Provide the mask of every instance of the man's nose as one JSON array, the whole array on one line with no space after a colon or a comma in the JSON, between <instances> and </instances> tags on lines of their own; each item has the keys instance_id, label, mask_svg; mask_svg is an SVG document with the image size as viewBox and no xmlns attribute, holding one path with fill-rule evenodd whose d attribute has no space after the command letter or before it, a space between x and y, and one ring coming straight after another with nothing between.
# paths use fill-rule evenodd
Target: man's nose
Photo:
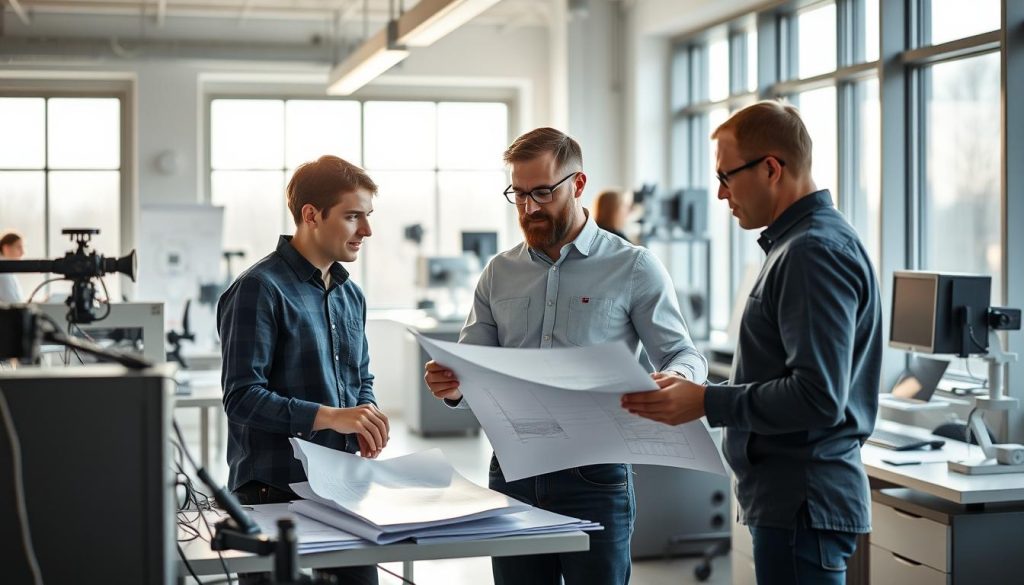
<instances>
[{"instance_id":1,"label":"man's nose","mask_svg":"<svg viewBox=\"0 0 1024 585\"><path fill-rule=\"evenodd\" d=\"M526 202L525 209L526 213L531 214L535 213L541 209L541 205L536 202L532 197L528 197Z\"/></svg>"},{"instance_id":2,"label":"man's nose","mask_svg":"<svg viewBox=\"0 0 1024 585\"><path fill-rule=\"evenodd\" d=\"M721 200L729 198L730 194L728 187L723 183L719 182L719 186L717 194L717 199Z\"/></svg>"}]
</instances>

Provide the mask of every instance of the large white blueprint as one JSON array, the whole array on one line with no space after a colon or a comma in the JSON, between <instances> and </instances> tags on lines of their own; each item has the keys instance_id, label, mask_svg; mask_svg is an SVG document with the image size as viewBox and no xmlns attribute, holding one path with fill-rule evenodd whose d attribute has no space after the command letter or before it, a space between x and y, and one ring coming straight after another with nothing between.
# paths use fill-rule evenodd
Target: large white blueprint
<instances>
[{"instance_id":1,"label":"large white blueprint","mask_svg":"<svg viewBox=\"0 0 1024 585\"><path fill-rule=\"evenodd\" d=\"M392 530L403 530L436 524L444 524L488 516L505 514L526 509L526 505L510 497L477 485L464 478L450 465L438 449L431 450L384 460L371 460L291 437L295 457L301 461L309 482L290 484L298 496L309 498L356 517L377 528Z\"/></svg>"},{"instance_id":2,"label":"large white blueprint","mask_svg":"<svg viewBox=\"0 0 1024 585\"><path fill-rule=\"evenodd\" d=\"M507 481L589 464L626 463L661 465L725 474L724 464L703 420L672 426L635 416L621 407L620 396L624 393L658 388L625 346L609 344L583 348L533 349L484 347L439 341L416 335L417 339L434 360L453 370L460 381L460 389L490 440Z\"/></svg>"}]
</instances>

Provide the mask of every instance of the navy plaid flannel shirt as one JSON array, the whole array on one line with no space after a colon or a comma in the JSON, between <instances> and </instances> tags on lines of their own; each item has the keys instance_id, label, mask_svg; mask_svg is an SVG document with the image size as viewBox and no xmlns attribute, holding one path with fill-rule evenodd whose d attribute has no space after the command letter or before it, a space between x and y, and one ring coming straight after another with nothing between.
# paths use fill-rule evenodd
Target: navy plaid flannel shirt
<instances>
[{"instance_id":1,"label":"navy plaid flannel shirt","mask_svg":"<svg viewBox=\"0 0 1024 585\"><path fill-rule=\"evenodd\" d=\"M282 489L289 489L288 484L307 480L300 462L294 458L288 437L296 437L339 450L355 452L359 444L354 436L343 435L330 430L311 431L319 406L348 407L375 402L366 339L364 333L366 313L364 293L349 279L348 272L337 262L330 268L331 284L326 290L317 268L297 252L287 235L280 237L277 249L240 275L219 300L217 316L223 358L222 385L229 429L227 456L230 468L229 487L233 491L254 480Z\"/></svg>"}]
</instances>

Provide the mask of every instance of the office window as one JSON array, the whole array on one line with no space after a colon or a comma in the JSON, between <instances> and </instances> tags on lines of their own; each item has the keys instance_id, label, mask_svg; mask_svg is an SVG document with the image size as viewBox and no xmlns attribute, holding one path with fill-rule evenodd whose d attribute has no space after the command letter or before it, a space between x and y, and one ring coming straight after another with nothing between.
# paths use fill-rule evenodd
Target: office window
<instances>
[{"instance_id":1,"label":"office window","mask_svg":"<svg viewBox=\"0 0 1024 585\"><path fill-rule=\"evenodd\" d=\"M371 218L372 235L356 262L345 265L354 280L363 287L371 307L413 307L423 292L415 290L414 279L418 255L461 255L461 231L497 231L501 249L519 237L508 230L510 209L500 192L505 186L502 153L508 142L507 105L500 103L323 100L217 99L211 101L210 191L212 204L225 206L225 248L246 251L242 266L249 266L273 250L279 234L294 234L294 221L285 202L285 189L297 165L330 153L363 166L379 188ZM405 227L420 223L425 233L420 245L404 239Z\"/></svg>"},{"instance_id":2,"label":"office window","mask_svg":"<svg viewBox=\"0 0 1024 585\"><path fill-rule=\"evenodd\" d=\"M834 3L829 3L798 12L796 16L797 36L797 72L799 78L807 78L826 73L836 68L836 30L836 7Z\"/></svg>"},{"instance_id":3,"label":"office window","mask_svg":"<svg viewBox=\"0 0 1024 585\"><path fill-rule=\"evenodd\" d=\"M746 87L747 91L753 92L758 89L758 46L757 48L758 38L756 29L751 29L746 34L746 49L747 51L745 64L746 68Z\"/></svg>"},{"instance_id":4,"label":"office window","mask_svg":"<svg viewBox=\"0 0 1024 585\"><path fill-rule=\"evenodd\" d=\"M800 93L796 97L796 102L805 125L812 140L812 175L818 188L830 190L834 201L839 202L840 196L837 169L838 150L837 137L837 107L835 87L826 87Z\"/></svg>"},{"instance_id":5,"label":"office window","mask_svg":"<svg viewBox=\"0 0 1024 585\"><path fill-rule=\"evenodd\" d=\"M864 12L864 26L862 26L864 42L864 62L870 62L875 61L879 58L880 42L880 0L863 0Z\"/></svg>"},{"instance_id":6,"label":"office window","mask_svg":"<svg viewBox=\"0 0 1024 585\"><path fill-rule=\"evenodd\" d=\"M717 198L719 183L715 177L717 167L716 154L713 149L708 157L707 174L708 178L709 216L708 234L711 244L711 272L710 277L711 299L717 300L710 303L711 328L717 330L725 330L728 324L732 302L720 302L716 299L733 299L733 291L731 279L732 251L732 231L735 220L728 205ZM710 111L707 117L707 128L710 133L729 118L728 108L720 107Z\"/></svg>"},{"instance_id":7,"label":"office window","mask_svg":"<svg viewBox=\"0 0 1024 585\"><path fill-rule=\"evenodd\" d=\"M922 44L930 44L934 45L999 29L1001 25L1000 0L972 0L968 2L961 0L922 0L921 13Z\"/></svg>"},{"instance_id":8,"label":"office window","mask_svg":"<svg viewBox=\"0 0 1024 585\"><path fill-rule=\"evenodd\" d=\"M713 102L721 101L730 95L730 74L729 43L727 38L721 37L708 43L707 47L708 61L708 99Z\"/></svg>"},{"instance_id":9,"label":"office window","mask_svg":"<svg viewBox=\"0 0 1024 585\"><path fill-rule=\"evenodd\" d=\"M924 92L923 127L924 141L923 145L924 186L921 206L922 264L926 269L991 274L993 278L993 302L998 303L1001 297L1002 273L1000 173L1001 159L1000 136L1000 53L989 53L980 56L941 63L922 69Z\"/></svg>"},{"instance_id":10,"label":"office window","mask_svg":"<svg viewBox=\"0 0 1024 585\"><path fill-rule=\"evenodd\" d=\"M856 112L856 121L855 136L857 155L852 172L853 180L849 215L861 238L877 272L881 259L881 219L880 215L881 199L881 131L879 89L878 78L872 78L858 83L854 87L854 96Z\"/></svg>"},{"instance_id":11,"label":"office window","mask_svg":"<svg viewBox=\"0 0 1024 585\"><path fill-rule=\"evenodd\" d=\"M119 257L121 250L121 208L122 204L121 145L121 99L113 97L0 97L0 196L0 230L13 229L23 234L27 259L56 258L75 247L61 232L65 228L99 228L101 233L89 242L92 249L105 257ZM30 294L48 275L19 273L18 278L26 295ZM42 295L65 295L70 292L70 282L56 282L41 291ZM104 279L111 297L120 297L120 278L109 276Z\"/></svg>"}]
</instances>

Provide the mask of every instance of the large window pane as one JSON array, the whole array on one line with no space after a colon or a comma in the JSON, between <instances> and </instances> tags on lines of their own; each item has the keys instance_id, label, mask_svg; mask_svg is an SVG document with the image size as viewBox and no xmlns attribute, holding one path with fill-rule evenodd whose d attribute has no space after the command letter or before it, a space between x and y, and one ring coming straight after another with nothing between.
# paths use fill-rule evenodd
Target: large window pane
<instances>
[{"instance_id":1,"label":"large window pane","mask_svg":"<svg viewBox=\"0 0 1024 585\"><path fill-rule=\"evenodd\" d=\"M853 170L855 191L851 196L855 199L851 208L855 210L853 219L876 270L879 270L881 247L880 213L881 195L881 142L879 84L877 78L858 83L855 90L858 123L857 134L857 165Z\"/></svg>"},{"instance_id":2,"label":"large window pane","mask_svg":"<svg viewBox=\"0 0 1024 585\"><path fill-rule=\"evenodd\" d=\"M836 8L834 2L822 6L799 12L797 16L798 38L797 60L799 78L805 78L829 72L836 68L836 49L837 45L836 34L837 29L836 20Z\"/></svg>"},{"instance_id":3,"label":"large window pane","mask_svg":"<svg viewBox=\"0 0 1024 585\"><path fill-rule=\"evenodd\" d=\"M437 164L436 105L430 102L369 102L364 105L365 133L365 168L393 170L434 170Z\"/></svg>"},{"instance_id":4,"label":"large window pane","mask_svg":"<svg viewBox=\"0 0 1024 585\"><path fill-rule=\"evenodd\" d=\"M0 152L0 169L41 169L45 167L45 100L41 98L0 98Z\"/></svg>"},{"instance_id":5,"label":"large window pane","mask_svg":"<svg viewBox=\"0 0 1024 585\"><path fill-rule=\"evenodd\" d=\"M70 228L99 228L101 233L92 237L90 247L102 256L115 258L121 255L120 173L116 171L55 171L49 173L49 234L50 256L55 257L63 256L65 252L75 249L75 245L60 231ZM120 277L109 276L105 279L111 298L120 300ZM70 292L70 286L52 287L51 292Z\"/></svg>"},{"instance_id":6,"label":"large window pane","mask_svg":"<svg viewBox=\"0 0 1024 585\"><path fill-rule=\"evenodd\" d=\"M752 29L746 33L746 46L747 50L746 61L746 89L752 92L758 90L758 37L756 29Z\"/></svg>"},{"instance_id":7,"label":"large window pane","mask_svg":"<svg viewBox=\"0 0 1024 585\"><path fill-rule=\"evenodd\" d=\"M10 230L16 231L22 235L25 252L25 259L41 259L48 258L46 251L45 230L45 173L41 171L0 172L0 233ZM16 274L26 297L43 279L43 275L35 274Z\"/></svg>"},{"instance_id":8,"label":"large window pane","mask_svg":"<svg viewBox=\"0 0 1024 585\"><path fill-rule=\"evenodd\" d=\"M729 44L728 39L723 37L711 41L708 45L708 96L711 101L719 101L728 97L730 93L729 81L730 77L729 58Z\"/></svg>"},{"instance_id":9,"label":"large window pane","mask_svg":"<svg viewBox=\"0 0 1024 585\"><path fill-rule=\"evenodd\" d=\"M284 102L280 100L242 100L221 99L211 102L211 166L216 170L249 169L280 169L284 167Z\"/></svg>"},{"instance_id":10,"label":"large window pane","mask_svg":"<svg viewBox=\"0 0 1024 585\"><path fill-rule=\"evenodd\" d=\"M831 86L801 93L798 96L798 104L801 116L812 140L812 176L819 189L830 189L833 199L837 201L841 195L838 190L837 169L837 119L836 88Z\"/></svg>"},{"instance_id":11,"label":"large window pane","mask_svg":"<svg viewBox=\"0 0 1024 585\"><path fill-rule=\"evenodd\" d=\"M926 19L924 30L926 44L939 44L953 40L999 29L1001 25L1000 0L972 0L968 3L963 0L924 0ZM1020 0L1007 0L1013 2Z\"/></svg>"},{"instance_id":12,"label":"large window pane","mask_svg":"<svg viewBox=\"0 0 1024 585\"><path fill-rule=\"evenodd\" d=\"M246 256L233 264L235 275L274 250L284 227L285 180L283 171L214 171L211 178L212 204L225 207L223 243L225 250L243 250Z\"/></svg>"},{"instance_id":13,"label":"large window pane","mask_svg":"<svg viewBox=\"0 0 1024 585\"><path fill-rule=\"evenodd\" d=\"M328 154L337 156L357 165L361 165L361 122L359 102L334 100L291 100L285 103L286 129L286 165L291 168Z\"/></svg>"},{"instance_id":14,"label":"large window pane","mask_svg":"<svg viewBox=\"0 0 1024 585\"><path fill-rule=\"evenodd\" d=\"M1000 169L1000 53L990 53L983 56L938 64L923 71L926 101L924 111L924 148L925 188L922 204L923 263L927 269L991 274L993 278L993 303L1001 302L1001 273Z\"/></svg>"},{"instance_id":15,"label":"large window pane","mask_svg":"<svg viewBox=\"0 0 1024 585\"><path fill-rule=\"evenodd\" d=\"M438 167L443 169L476 170L502 169L504 165L501 156L508 145L506 140L508 124L507 105L500 103L483 103L449 102L437 104L437 115Z\"/></svg>"},{"instance_id":16,"label":"large window pane","mask_svg":"<svg viewBox=\"0 0 1024 585\"><path fill-rule=\"evenodd\" d=\"M864 33L865 49L864 59L867 63L879 59L880 43L880 0L864 0L865 4L865 20Z\"/></svg>"},{"instance_id":17,"label":"large window pane","mask_svg":"<svg viewBox=\"0 0 1024 585\"><path fill-rule=\"evenodd\" d=\"M362 252L366 273L366 292L369 305L376 307L414 307L422 292L415 288L417 258L421 255L435 255L438 236L436 217L436 175L432 172L384 172L371 170L370 174L379 186L379 196L374 199L374 213L371 219L373 234ZM425 231L420 246L404 239L404 227L420 223Z\"/></svg>"},{"instance_id":18,"label":"large window pane","mask_svg":"<svg viewBox=\"0 0 1024 585\"><path fill-rule=\"evenodd\" d=\"M120 167L120 100L115 98L52 98L48 104L48 166L52 169L116 169Z\"/></svg>"},{"instance_id":19,"label":"large window pane","mask_svg":"<svg viewBox=\"0 0 1024 585\"><path fill-rule=\"evenodd\" d=\"M671 89L671 104L674 111L686 106L690 103L690 97L689 93L690 89L690 52L688 47L677 47L673 52L672 58Z\"/></svg>"},{"instance_id":20,"label":"large window pane","mask_svg":"<svg viewBox=\"0 0 1024 585\"><path fill-rule=\"evenodd\" d=\"M730 288L731 244L731 226L733 219L728 204L717 200L719 183L715 177L717 165L716 155L714 151L710 152L707 179L709 202L709 222L708 233L711 243L711 291L710 308L712 329L724 331L728 324L733 299ZM708 114L708 128L711 132L728 118L728 110L724 108L715 108Z\"/></svg>"},{"instance_id":21,"label":"large window pane","mask_svg":"<svg viewBox=\"0 0 1024 585\"><path fill-rule=\"evenodd\" d=\"M690 166L689 164L691 148L690 139L690 118L680 118L673 122L672 132L670 176L670 188L674 190L690 185Z\"/></svg>"},{"instance_id":22,"label":"large window pane","mask_svg":"<svg viewBox=\"0 0 1024 585\"><path fill-rule=\"evenodd\" d=\"M496 232L498 251L507 248L512 240L508 232L510 214L515 214L515 209L501 194L506 178L503 171L485 172L440 172L438 176L439 192L439 219L438 233L441 237L438 252L442 256L462 255L462 232Z\"/></svg>"}]
</instances>

